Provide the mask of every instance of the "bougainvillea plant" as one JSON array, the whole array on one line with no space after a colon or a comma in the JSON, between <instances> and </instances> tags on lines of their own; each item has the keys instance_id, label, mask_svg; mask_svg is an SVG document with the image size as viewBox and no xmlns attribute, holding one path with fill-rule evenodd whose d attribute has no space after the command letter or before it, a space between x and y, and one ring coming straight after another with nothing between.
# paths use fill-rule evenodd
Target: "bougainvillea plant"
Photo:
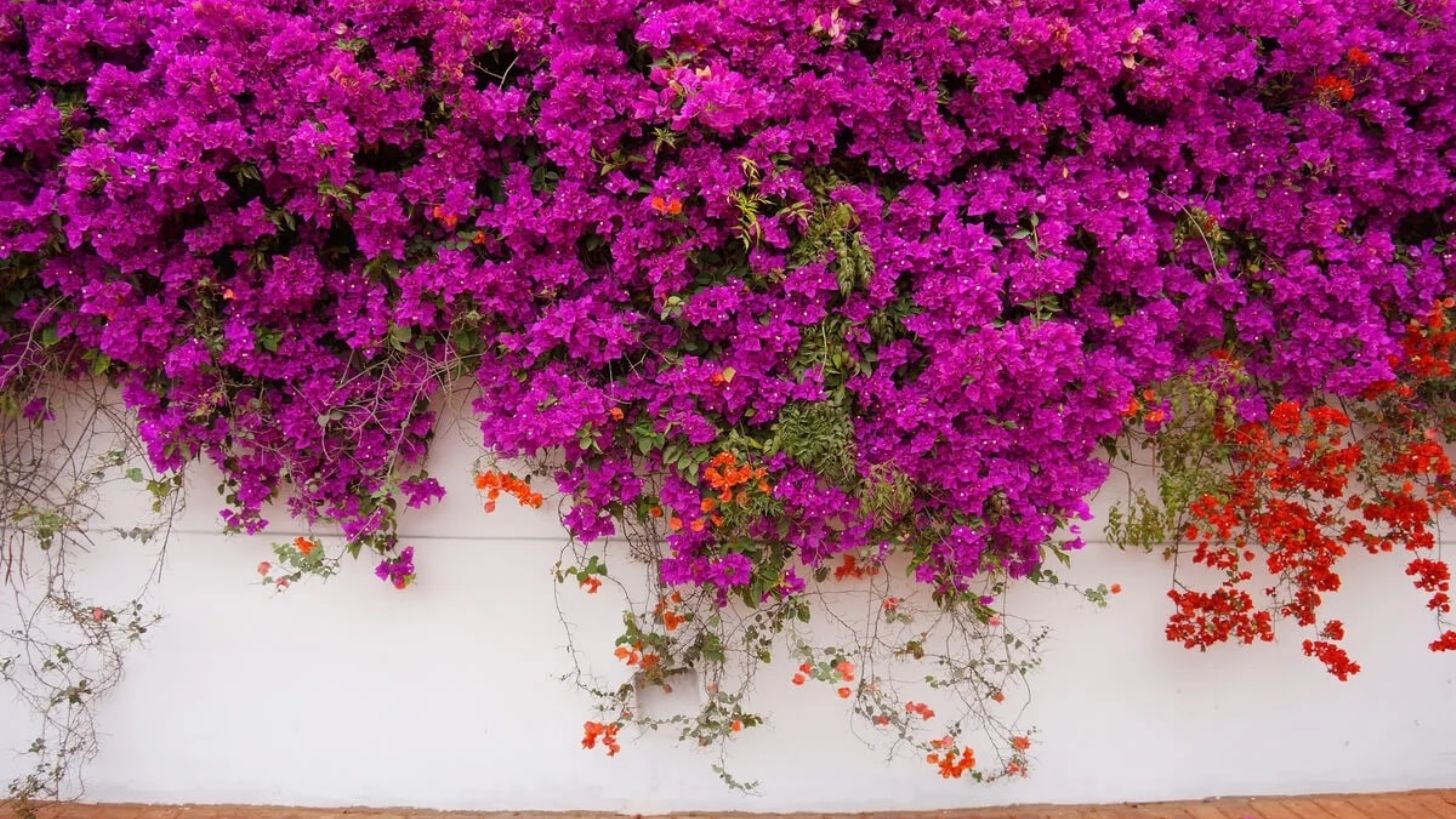
<instances>
[{"instance_id":1,"label":"bougainvillea plant","mask_svg":"<svg viewBox=\"0 0 1456 819\"><path fill-rule=\"evenodd\" d=\"M1408 325L1400 354L1392 356L1394 375L1340 401L1280 401L1264 412L1263 403L1241 406L1235 397L1248 389L1248 378L1231 358L1219 357L1197 377L1166 384L1170 419L1149 421L1147 406L1135 399L1126 410L1130 417L1142 416L1144 429L1129 434L1154 455L1159 471L1158 500L1139 495L1112 513L1109 529L1116 543L1163 549L1172 558L1215 570L1222 580L1212 592L1201 591L1177 576L1169 596L1176 608L1167 625L1167 638L1191 648L1206 648L1216 643L1273 641L1275 620L1290 619L1314 632L1301 647L1342 681L1361 669L1339 644L1346 631L1341 620L1319 618L1320 605L1342 586L1337 567L1351 552L1402 553L1409 561L1405 570L1434 618L1431 651L1456 651L1450 592L1451 571L1438 536L1438 518L1456 509L1456 486L1447 449L1456 434L1456 406L1452 402L1453 299L1448 297Z\"/></svg>"},{"instance_id":2,"label":"bougainvillea plant","mask_svg":"<svg viewBox=\"0 0 1456 819\"><path fill-rule=\"evenodd\" d=\"M720 676L730 660L763 661L784 644L802 663L793 679L826 684L872 724L914 740L941 775L982 779L1025 772L1029 737L992 713L1008 678L1029 669L1037 633L1013 628L1004 596L1019 580L1059 582L1049 567L1083 545L1078 527L1126 432L1197 473L1167 472L1177 491L1118 520L1142 534L1171 530L1230 581L1208 596L1178 585L1169 636L1194 645L1267 633L1241 585L1255 546L1267 552L1274 610L1320 630L1305 650L1348 674L1336 624L1315 614L1341 548L1415 548L1414 578L1444 615L1427 520L1447 504L1445 462L1423 444L1450 376L1413 365L1411 337L1454 284L1446 241L1456 217L1453 11L1444 0L1215 4L1174 0L997 3L456 0L16 0L0 12L0 391L25 395L47 376L104 379L121 391L153 467L170 474L201 458L220 468L228 528L259 533L272 500L353 553L374 552L379 577L404 589L429 563L398 538L397 513L444 495L423 467L442 395L467 388L490 459L477 480L489 506L505 493L534 507L553 495L573 544L557 575L592 593L609 577L605 542L624 539L648 569L650 592L627 612L618 656L649 685L693 669L708 677L705 711L681 722L684 737L711 744L760 721ZM859 642L813 647L796 634L820 583L876 583L904 571L922 600L885 588ZM317 539L278 546L259 574L274 588L338 568ZM895 695L869 655L931 662L946 704ZM616 753L621 725L640 721L630 687L603 690L605 717L587 723L582 744ZM1226 457L1214 468L1175 452L1195 435ZM1366 445L1354 430L1387 425Z\"/></svg>"}]
</instances>

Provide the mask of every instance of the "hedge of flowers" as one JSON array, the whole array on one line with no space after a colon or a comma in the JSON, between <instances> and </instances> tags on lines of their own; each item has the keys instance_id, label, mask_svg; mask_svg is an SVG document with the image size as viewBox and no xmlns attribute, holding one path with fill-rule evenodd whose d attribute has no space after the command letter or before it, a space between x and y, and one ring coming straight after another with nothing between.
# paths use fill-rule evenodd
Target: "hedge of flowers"
<instances>
[{"instance_id":1,"label":"hedge of flowers","mask_svg":"<svg viewBox=\"0 0 1456 819\"><path fill-rule=\"evenodd\" d=\"M1240 527L1275 553L1293 534L1258 515L1290 492L1342 498L1354 490L1347 417L1300 407L1376 399L1410 380L1410 334L1454 288L1447 239L1456 220L1456 15L1444 0L1222 4L1173 0L1038 0L974 4L868 0L727 2L485 0L17 0L0 13L0 386L18 412L44 417L37 386L51 375L107 377L122 389L156 468L173 471L202 458L222 469L228 527L261 532L272 499L309 524L338 523L349 551L378 553L378 575L403 589L430 558L398 541L396 513L444 495L423 467L443 392L467 382L488 452L477 486L540 506L542 488L560 495L564 526L583 545L617 536L661 546L651 564L663 595L627 623L625 659L652 654L668 669L721 657L704 630L714 611L741 604L799 618L809 584L903 560L937 605L994 630L1000 590L1082 545L1078 525L1126 435L1157 447L1218 440L1226 465L1117 519L1121 540L1188 537L1201 562L1241 576L1246 541L1219 558ZM1193 645L1267 632L1242 597L1233 614L1177 588L1169 636ZM805 656L805 677L856 685L866 717L900 726L921 711L881 705L845 655ZM1393 442L1390 463L1418 472L1449 509L1448 472ZM947 777L972 769L975 756L950 734L926 747ZM1427 413L1450 389L1430 372L1394 413ZM310 548L278 547L284 579L335 564ZM724 733L757 723L734 700L709 722ZM562 570L593 592L607 570L596 558ZM586 742L615 748L618 717L588 724ZM1263 431L1306 438L1318 469ZM492 459L536 462L536 488ZM1347 542L1378 549L1387 529L1370 525ZM1338 622L1306 650L1349 672L1326 648ZM1269 567L1306 580L1316 556ZM1027 738L1013 735L1010 772L1024 769ZM1445 592L1439 569L1415 570L1433 593ZM1313 624L1310 599L1279 612ZM1269 490L1270 463L1295 470Z\"/></svg>"}]
</instances>

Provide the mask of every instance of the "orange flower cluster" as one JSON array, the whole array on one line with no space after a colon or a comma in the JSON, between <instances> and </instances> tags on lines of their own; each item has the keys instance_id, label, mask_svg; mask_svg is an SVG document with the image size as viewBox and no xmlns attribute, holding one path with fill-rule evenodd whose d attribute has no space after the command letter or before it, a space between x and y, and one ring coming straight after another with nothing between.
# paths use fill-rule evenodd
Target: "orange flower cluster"
<instances>
[{"instance_id":1,"label":"orange flower cluster","mask_svg":"<svg viewBox=\"0 0 1456 819\"><path fill-rule=\"evenodd\" d=\"M913 701L908 701L905 706L906 711L910 713L918 716L923 720L928 720L934 717L935 712L925 704Z\"/></svg>"},{"instance_id":2,"label":"orange flower cluster","mask_svg":"<svg viewBox=\"0 0 1456 819\"><path fill-rule=\"evenodd\" d=\"M621 750L616 738L620 727L618 723L604 724L588 720L584 725L584 735L582 741L582 747L589 750L595 748L599 739L606 749L609 757L617 754Z\"/></svg>"},{"instance_id":3,"label":"orange flower cluster","mask_svg":"<svg viewBox=\"0 0 1456 819\"><path fill-rule=\"evenodd\" d=\"M509 473L493 471L487 471L476 474L474 482L477 489L486 493L485 512L495 512L498 499L502 493L513 495L521 505L530 508L539 508L543 502L542 495L531 490L527 482Z\"/></svg>"},{"instance_id":4,"label":"orange flower cluster","mask_svg":"<svg viewBox=\"0 0 1456 819\"><path fill-rule=\"evenodd\" d=\"M431 217L448 229L454 229L458 223L458 216L448 211L442 205L435 205L431 210Z\"/></svg>"},{"instance_id":5,"label":"orange flower cluster","mask_svg":"<svg viewBox=\"0 0 1456 819\"><path fill-rule=\"evenodd\" d=\"M949 736L931 741L931 745L936 751L928 754L926 758L927 762L938 767L940 774L943 778L959 778L967 771L974 767L976 762L973 750L968 746L957 750L954 739Z\"/></svg>"},{"instance_id":6,"label":"orange flower cluster","mask_svg":"<svg viewBox=\"0 0 1456 819\"><path fill-rule=\"evenodd\" d=\"M661 215L670 215L675 216L681 214L683 209L683 204L678 198L666 198L662 196L653 196L650 201L650 205L653 211Z\"/></svg>"},{"instance_id":7,"label":"orange flower cluster","mask_svg":"<svg viewBox=\"0 0 1456 819\"><path fill-rule=\"evenodd\" d=\"M673 610L672 606L683 603L682 593L674 591L669 595L662 597L654 608L654 616L662 622L666 630L670 632L675 630L687 620L686 616Z\"/></svg>"},{"instance_id":8,"label":"orange flower cluster","mask_svg":"<svg viewBox=\"0 0 1456 819\"><path fill-rule=\"evenodd\" d=\"M1130 399L1121 412L1123 418L1132 418L1138 416L1144 409L1148 408L1143 420L1147 424L1155 425L1160 424L1167 419L1166 411L1159 406L1159 399L1155 391L1151 389L1144 389L1141 393L1141 401L1136 397Z\"/></svg>"},{"instance_id":9,"label":"orange flower cluster","mask_svg":"<svg viewBox=\"0 0 1456 819\"><path fill-rule=\"evenodd\" d=\"M742 507L748 502L748 490L755 487L759 493L767 494L772 491L772 486L766 478L767 471L764 467L755 468L739 463L733 454L725 451L714 456L704 470L703 477L705 482L714 492L713 496L701 498L697 515L687 522L676 514L668 518L669 529L674 532L681 531L685 526L694 532L702 532L710 525L715 527L723 524L721 508L731 503ZM661 517L663 512L660 506L653 506L648 510L652 517Z\"/></svg>"},{"instance_id":10,"label":"orange flower cluster","mask_svg":"<svg viewBox=\"0 0 1456 819\"><path fill-rule=\"evenodd\" d=\"M293 545L302 555L307 556L318 546L317 542L305 537L299 536L294 539Z\"/></svg>"},{"instance_id":11,"label":"orange flower cluster","mask_svg":"<svg viewBox=\"0 0 1456 819\"><path fill-rule=\"evenodd\" d=\"M614 653L616 657L624 662L628 667L639 666L644 671L651 671L659 665L660 659L657 655L643 651L642 642L636 642L630 647L624 645L618 646Z\"/></svg>"},{"instance_id":12,"label":"orange flower cluster","mask_svg":"<svg viewBox=\"0 0 1456 819\"><path fill-rule=\"evenodd\" d=\"M842 682L847 683L855 681L855 667L853 663L847 660L841 660L833 666L833 673ZM801 686L814 674L814 668L810 663L806 662L799 665L791 680L794 685ZM851 697L853 692L849 686L838 686L835 694L842 699L847 699ZM833 678L822 672L819 677L826 682Z\"/></svg>"},{"instance_id":13,"label":"orange flower cluster","mask_svg":"<svg viewBox=\"0 0 1456 819\"><path fill-rule=\"evenodd\" d=\"M747 502L746 488L752 484L760 493L767 494L772 491L772 485L766 480L767 470L763 467L754 468L744 464L740 464L732 453L724 451L714 456L705 469L703 477L708 486L717 491L716 501L723 504L735 502L741 505Z\"/></svg>"}]
</instances>

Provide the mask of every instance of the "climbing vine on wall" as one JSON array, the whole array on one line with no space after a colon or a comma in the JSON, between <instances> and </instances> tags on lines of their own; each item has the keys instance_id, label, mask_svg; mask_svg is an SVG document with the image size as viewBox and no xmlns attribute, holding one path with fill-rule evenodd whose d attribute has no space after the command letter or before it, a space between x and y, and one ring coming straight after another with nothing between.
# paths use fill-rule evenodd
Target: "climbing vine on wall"
<instances>
[{"instance_id":1,"label":"climbing vine on wall","mask_svg":"<svg viewBox=\"0 0 1456 819\"><path fill-rule=\"evenodd\" d=\"M1452 9L1441 0L1239 4L1114 0L979 5L853 0L762 3L492 0L273 3L269 0L20 0L0 15L0 390L20 441L48 424L45 388L94 380L123 401L145 466L114 465L165 501L188 463L207 460L220 471L225 529L261 533L273 501L317 534L278 544L256 568L275 591L368 554L379 579L403 590L429 574L429 551L400 540L398 515L444 496L424 466L442 401L465 394L480 425L482 503L557 504L570 541L555 578L589 595L639 569L615 652L635 682L619 688L574 674L601 702L581 744L617 754L625 725L675 728L686 741L721 746L762 721L749 705L752 673L776 658L791 681L822 688L952 779L1024 774L1032 740L1004 699L1034 665L1040 633L1006 605L1019 583L1066 584L1056 573L1081 546L1087 503L1119 456L1151 456L1161 471L1156 497L1133 497L1110 522L1112 538L1176 557L1169 638L1193 646L1266 639L1281 616L1310 631L1303 649L1341 677L1359 670L1339 645L1346 625L1318 614L1350 550L1403 551L1435 617L1434 647L1451 648L1447 576L1433 522L1448 505L1450 235L1456 208ZM633 705L637 691L697 672L709 692L703 712L656 724ZM836 582L868 591L870 603L840 641L818 645L805 620L850 622L821 605ZM42 548L44 509L25 518L22 551ZM895 686L897 663L915 664L924 693ZM1116 587L1075 589L1100 604ZM1190 566L1222 579L1204 592ZM7 484L4 510L26 497Z\"/></svg>"}]
</instances>

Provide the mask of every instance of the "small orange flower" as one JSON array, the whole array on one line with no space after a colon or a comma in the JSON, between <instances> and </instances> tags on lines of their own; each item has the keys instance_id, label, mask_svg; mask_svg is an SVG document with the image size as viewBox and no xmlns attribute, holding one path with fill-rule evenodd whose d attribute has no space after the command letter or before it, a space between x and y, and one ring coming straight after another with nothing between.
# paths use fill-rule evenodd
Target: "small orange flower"
<instances>
[{"instance_id":1,"label":"small orange flower","mask_svg":"<svg viewBox=\"0 0 1456 819\"><path fill-rule=\"evenodd\" d=\"M1110 593L1115 595L1121 593L1122 589L1120 583L1113 583L1109 588Z\"/></svg>"},{"instance_id":2,"label":"small orange flower","mask_svg":"<svg viewBox=\"0 0 1456 819\"><path fill-rule=\"evenodd\" d=\"M704 498L700 503L700 510L705 513L712 512L716 504L715 500L711 498Z\"/></svg>"},{"instance_id":3,"label":"small orange flower","mask_svg":"<svg viewBox=\"0 0 1456 819\"><path fill-rule=\"evenodd\" d=\"M697 518L692 521L690 525L691 532L702 532L706 526L706 521L702 518Z\"/></svg>"},{"instance_id":4,"label":"small orange flower","mask_svg":"<svg viewBox=\"0 0 1456 819\"><path fill-rule=\"evenodd\" d=\"M1028 737L1022 736L1017 736L1012 738L1011 743L1012 747L1018 751L1024 751L1030 748L1031 743Z\"/></svg>"},{"instance_id":5,"label":"small orange flower","mask_svg":"<svg viewBox=\"0 0 1456 819\"><path fill-rule=\"evenodd\" d=\"M669 527L673 532L680 531L683 527L683 521L678 516L674 516L669 519Z\"/></svg>"},{"instance_id":6,"label":"small orange flower","mask_svg":"<svg viewBox=\"0 0 1456 819\"><path fill-rule=\"evenodd\" d=\"M599 578L593 576L589 576L580 580L580 586L586 589L588 594L594 594L598 591L602 584Z\"/></svg>"},{"instance_id":7,"label":"small orange flower","mask_svg":"<svg viewBox=\"0 0 1456 819\"><path fill-rule=\"evenodd\" d=\"M661 507L654 505L649 510L649 515L654 518L661 518L663 515L663 511Z\"/></svg>"},{"instance_id":8,"label":"small orange flower","mask_svg":"<svg viewBox=\"0 0 1456 819\"><path fill-rule=\"evenodd\" d=\"M257 571L260 576L267 576L271 569L271 564L267 561L262 561L257 566Z\"/></svg>"},{"instance_id":9,"label":"small orange flower","mask_svg":"<svg viewBox=\"0 0 1456 819\"><path fill-rule=\"evenodd\" d=\"M796 673L792 678L792 683L797 686L801 686L805 683L806 679L805 675L800 673Z\"/></svg>"},{"instance_id":10,"label":"small orange flower","mask_svg":"<svg viewBox=\"0 0 1456 819\"><path fill-rule=\"evenodd\" d=\"M735 733L741 731L743 727L742 720L734 719L730 725L730 731L735 732Z\"/></svg>"},{"instance_id":11,"label":"small orange flower","mask_svg":"<svg viewBox=\"0 0 1456 819\"><path fill-rule=\"evenodd\" d=\"M659 195L651 198L650 203L651 208L659 214L676 216L682 213L683 207L682 202L675 198L666 198Z\"/></svg>"},{"instance_id":12,"label":"small orange flower","mask_svg":"<svg viewBox=\"0 0 1456 819\"><path fill-rule=\"evenodd\" d=\"M317 545L315 542L308 538L300 536L294 539L293 544L298 551L305 556L309 555Z\"/></svg>"},{"instance_id":13,"label":"small orange flower","mask_svg":"<svg viewBox=\"0 0 1456 819\"><path fill-rule=\"evenodd\" d=\"M276 582L276 587L279 589L283 589L287 588L290 584L289 578L285 577L280 577Z\"/></svg>"},{"instance_id":14,"label":"small orange flower","mask_svg":"<svg viewBox=\"0 0 1456 819\"><path fill-rule=\"evenodd\" d=\"M613 407L609 409L609 414L612 419L616 421L622 421L625 415L624 411L619 407Z\"/></svg>"},{"instance_id":15,"label":"small orange flower","mask_svg":"<svg viewBox=\"0 0 1456 819\"><path fill-rule=\"evenodd\" d=\"M995 702L1000 703L1005 701L1005 697L1004 693L998 690L992 693L991 697Z\"/></svg>"},{"instance_id":16,"label":"small orange flower","mask_svg":"<svg viewBox=\"0 0 1456 819\"><path fill-rule=\"evenodd\" d=\"M839 687L836 693L840 698L845 699L849 698L851 695L851 689L847 687Z\"/></svg>"},{"instance_id":17,"label":"small orange flower","mask_svg":"<svg viewBox=\"0 0 1456 819\"><path fill-rule=\"evenodd\" d=\"M685 621L685 617L670 610L663 612L662 617L664 626L667 631L674 631Z\"/></svg>"}]
</instances>

